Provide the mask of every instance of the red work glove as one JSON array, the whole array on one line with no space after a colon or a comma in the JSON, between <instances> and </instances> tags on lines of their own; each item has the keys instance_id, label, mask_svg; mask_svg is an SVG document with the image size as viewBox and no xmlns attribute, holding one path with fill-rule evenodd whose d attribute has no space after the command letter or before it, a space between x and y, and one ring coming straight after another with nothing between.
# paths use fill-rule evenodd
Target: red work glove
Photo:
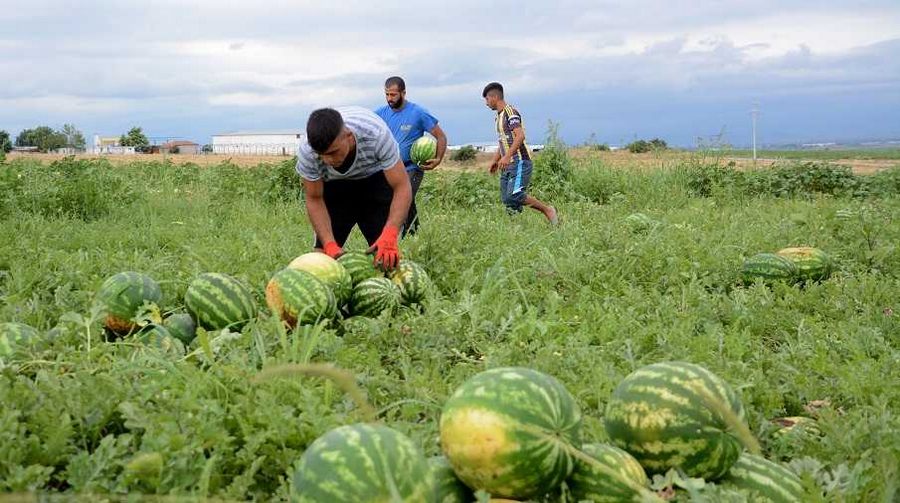
<instances>
[{"instance_id":1,"label":"red work glove","mask_svg":"<svg viewBox=\"0 0 900 503\"><path fill-rule=\"evenodd\" d=\"M380 236L372 246L367 251L367 253L375 253L375 257L374 262L375 266L385 271L393 270L398 265L400 258L400 252L398 246L398 241L399 229L391 225L386 225L383 230Z\"/></svg>"},{"instance_id":2,"label":"red work glove","mask_svg":"<svg viewBox=\"0 0 900 503\"><path fill-rule=\"evenodd\" d=\"M334 241L330 241L325 243L323 247L323 252L332 258L336 259L344 253L341 247Z\"/></svg>"}]
</instances>

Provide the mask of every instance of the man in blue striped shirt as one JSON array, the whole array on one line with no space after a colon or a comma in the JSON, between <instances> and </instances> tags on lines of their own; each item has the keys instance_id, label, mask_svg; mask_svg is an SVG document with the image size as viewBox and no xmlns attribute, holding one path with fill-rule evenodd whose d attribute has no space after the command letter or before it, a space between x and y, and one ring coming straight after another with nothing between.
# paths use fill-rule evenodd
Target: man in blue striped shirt
<instances>
[{"instance_id":1,"label":"man in blue striped shirt","mask_svg":"<svg viewBox=\"0 0 900 503\"><path fill-rule=\"evenodd\" d=\"M555 207L547 204L528 194L527 189L529 185L532 172L532 154L525 140L525 129L523 120L519 111L505 101L503 86L497 82L491 82L482 90L486 106L496 112L495 125L499 141L499 147L493 158L489 168L490 173L500 172L500 185L501 199L510 213L520 213L523 206L528 206L542 213L552 225L558 225L558 216Z\"/></svg>"},{"instance_id":2,"label":"man in blue striped shirt","mask_svg":"<svg viewBox=\"0 0 900 503\"><path fill-rule=\"evenodd\" d=\"M296 170L303 180L308 216L316 235L315 247L335 259L343 253L343 246L354 226L358 225L370 247L368 251L375 254L375 264L385 270L396 268L400 258L398 243L400 229L405 223L411 199L411 188L396 142L384 122L372 112L360 107L343 107L337 109L325 108L313 111L306 125L306 136L301 139L297 160Z\"/></svg>"}]
</instances>

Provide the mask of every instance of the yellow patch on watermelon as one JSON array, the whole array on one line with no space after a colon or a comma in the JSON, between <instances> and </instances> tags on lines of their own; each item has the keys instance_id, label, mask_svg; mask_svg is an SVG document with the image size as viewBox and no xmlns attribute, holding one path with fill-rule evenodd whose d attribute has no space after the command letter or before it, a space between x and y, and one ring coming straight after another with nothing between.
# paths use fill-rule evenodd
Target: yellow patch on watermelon
<instances>
[{"instance_id":1,"label":"yellow patch on watermelon","mask_svg":"<svg viewBox=\"0 0 900 503\"><path fill-rule=\"evenodd\" d=\"M505 456L516 452L521 448L518 443L509 438L510 420L492 411L479 408L456 409L442 419L440 439L444 453L462 480L490 480L504 475L509 470L502 461Z\"/></svg>"},{"instance_id":2,"label":"yellow patch on watermelon","mask_svg":"<svg viewBox=\"0 0 900 503\"><path fill-rule=\"evenodd\" d=\"M288 311L285 307L280 288L277 282L274 279L269 281L266 288L265 293L266 302L271 311L281 319L289 328L293 328L297 322L297 318Z\"/></svg>"}]
</instances>

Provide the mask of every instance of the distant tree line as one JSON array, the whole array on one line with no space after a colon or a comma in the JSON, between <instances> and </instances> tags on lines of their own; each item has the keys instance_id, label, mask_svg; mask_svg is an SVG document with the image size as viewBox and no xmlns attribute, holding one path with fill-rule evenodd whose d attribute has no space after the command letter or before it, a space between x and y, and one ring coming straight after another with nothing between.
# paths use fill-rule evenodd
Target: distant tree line
<instances>
[{"instance_id":1,"label":"distant tree line","mask_svg":"<svg viewBox=\"0 0 900 503\"><path fill-rule=\"evenodd\" d=\"M36 147L39 152L49 152L63 148L72 148L82 150L86 148L86 141L83 133L72 124L65 124L61 129L56 130L48 126L40 126L22 130L12 142L9 132L0 129L0 151L8 154L14 147ZM128 132L120 136L120 146L134 146L136 151L144 151L149 147L150 143L140 127L132 127Z\"/></svg>"}]
</instances>

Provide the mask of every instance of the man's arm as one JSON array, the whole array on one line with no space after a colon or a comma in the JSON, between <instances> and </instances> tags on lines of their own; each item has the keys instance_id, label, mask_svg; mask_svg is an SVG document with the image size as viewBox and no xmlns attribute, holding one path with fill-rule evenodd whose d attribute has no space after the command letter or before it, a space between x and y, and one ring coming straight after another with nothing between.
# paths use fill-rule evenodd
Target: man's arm
<instances>
[{"instance_id":1,"label":"man's arm","mask_svg":"<svg viewBox=\"0 0 900 503\"><path fill-rule=\"evenodd\" d=\"M506 154L499 162L499 167L504 168L511 163L512 156L519 150L524 143L525 139L524 129L520 126L517 126L512 130L513 134L513 142Z\"/></svg>"},{"instance_id":2,"label":"man's arm","mask_svg":"<svg viewBox=\"0 0 900 503\"><path fill-rule=\"evenodd\" d=\"M425 170L430 170L436 168L442 161L446 151L447 143L447 139L446 135L437 123L429 132L437 139L436 154L435 158L422 163L421 168Z\"/></svg>"},{"instance_id":3,"label":"man's arm","mask_svg":"<svg viewBox=\"0 0 900 503\"><path fill-rule=\"evenodd\" d=\"M384 171L386 180L393 190L392 200L387 221L380 236L366 252L375 254L374 261L375 266L385 271L391 270L397 267L401 258L398 242L399 231L405 222L412 197L411 186L402 161L398 160L394 165Z\"/></svg>"},{"instance_id":4,"label":"man's arm","mask_svg":"<svg viewBox=\"0 0 900 503\"><path fill-rule=\"evenodd\" d=\"M499 162L501 158L501 148L498 141L498 148L494 153L492 157L491 162L489 166L489 172L493 174L499 169Z\"/></svg>"},{"instance_id":5,"label":"man's arm","mask_svg":"<svg viewBox=\"0 0 900 503\"><path fill-rule=\"evenodd\" d=\"M329 215L324 200L324 183L322 180L310 181L303 178L303 184L305 192L305 203L309 219L316 235L323 246L331 242L335 241Z\"/></svg>"},{"instance_id":6,"label":"man's arm","mask_svg":"<svg viewBox=\"0 0 900 503\"><path fill-rule=\"evenodd\" d=\"M402 162L398 162L392 167L384 170L385 177L393 192L393 196L386 225L392 225L399 229L406 221L407 215L412 199L412 193L409 178Z\"/></svg>"}]
</instances>

